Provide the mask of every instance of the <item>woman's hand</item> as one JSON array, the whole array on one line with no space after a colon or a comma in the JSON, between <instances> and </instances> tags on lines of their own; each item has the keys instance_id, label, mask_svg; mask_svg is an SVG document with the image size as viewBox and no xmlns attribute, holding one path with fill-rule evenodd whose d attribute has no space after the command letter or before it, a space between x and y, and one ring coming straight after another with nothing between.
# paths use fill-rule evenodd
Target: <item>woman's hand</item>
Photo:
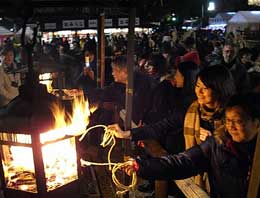
<instances>
[{"instance_id":1,"label":"woman's hand","mask_svg":"<svg viewBox=\"0 0 260 198\"><path fill-rule=\"evenodd\" d=\"M209 131L201 127L200 128L200 139L201 141L205 141L208 136L212 136L212 133Z\"/></svg>"},{"instance_id":2,"label":"woman's hand","mask_svg":"<svg viewBox=\"0 0 260 198\"><path fill-rule=\"evenodd\" d=\"M122 170L126 172L127 175L131 176L134 172L138 171L139 167L139 166L135 160L133 159L131 159L126 162L124 164L121 168Z\"/></svg>"},{"instance_id":3,"label":"woman's hand","mask_svg":"<svg viewBox=\"0 0 260 198\"><path fill-rule=\"evenodd\" d=\"M112 124L114 125L109 125L108 124L107 129L113 133L117 138L126 139L131 139L131 133L128 129L128 131L124 131L120 128L118 124Z\"/></svg>"}]
</instances>

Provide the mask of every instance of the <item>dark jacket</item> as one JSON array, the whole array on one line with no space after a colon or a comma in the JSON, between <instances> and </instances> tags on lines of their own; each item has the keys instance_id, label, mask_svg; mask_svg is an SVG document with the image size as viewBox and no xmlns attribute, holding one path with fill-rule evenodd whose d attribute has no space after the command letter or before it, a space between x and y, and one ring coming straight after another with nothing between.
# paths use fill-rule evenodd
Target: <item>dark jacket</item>
<instances>
[{"instance_id":1,"label":"dark jacket","mask_svg":"<svg viewBox=\"0 0 260 198\"><path fill-rule=\"evenodd\" d=\"M152 90L155 86L153 80L147 76L141 73L135 71L134 76L134 84L133 101L133 105L132 120L136 123L137 123L143 118L144 114L147 110L148 106L149 107ZM106 87L102 89L98 89L91 87L87 87L84 90L86 97L89 99L91 103L97 103L97 102L102 105L102 104L107 103L112 103L117 106L117 110L120 111L120 110L125 108L125 92L126 85L121 83L117 83L115 82Z\"/></svg>"},{"instance_id":2,"label":"dark jacket","mask_svg":"<svg viewBox=\"0 0 260 198\"><path fill-rule=\"evenodd\" d=\"M137 163L139 164L139 170L137 173L140 177L151 179L184 179L199 174L197 173L207 172L209 176L209 180L211 191L211 197L216 198L228 198L226 197L239 198L246 197L248 188L249 181L250 169L256 144L256 138L246 143L236 143L232 141L230 137L229 137L222 143L217 142L216 138L210 137L200 145L195 146L184 152L177 155L171 155L158 158L154 158L147 160L137 159Z\"/></svg>"},{"instance_id":3,"label":"dark jacket","mask_svg":"<svg viewBox=\"0 0 260 198\"><path fill-rule=\"evenodd\" d=\"M167 152L171 154L178 153L184 150L184 139L182 131L183 127L183 123L186 110L194 98L193 96L189 96L182 91L184 90L172 86L170 81L165 80L158 85L153 92L151 106L144 116L143 122L145 126L140 128L132 129L132 138L134 141L148 139L156 139Z\"/></svg>"},{"instance_id":4,"label":"dark jacket","mask_svg":"<svg viewBox=\"0 0 260 198\"><path fill-rule=\"evenodd\" d=\"M250 84L250 79L246 69L244 65L241 64L235 59L229 63L226 63L222 57L221 59L217 60L214 62L210 63L210 66L217 65L222 65L226 67L231 73L234 79L237 90L240 93L244 93L249 92L251 87Z\"/></svg>"}]
</instances>

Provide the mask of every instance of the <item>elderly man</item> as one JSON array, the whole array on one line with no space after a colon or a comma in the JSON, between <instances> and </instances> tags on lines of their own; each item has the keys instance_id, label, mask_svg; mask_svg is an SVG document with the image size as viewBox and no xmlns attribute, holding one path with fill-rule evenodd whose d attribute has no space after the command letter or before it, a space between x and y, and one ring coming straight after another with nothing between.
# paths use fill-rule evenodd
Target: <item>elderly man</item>
<instances>
[{"instance_id":1,"label":"elderly man","mask_svg":"<svg viewBox=\"0 0 260 198\"><path fill-rule=\"evenodd\" d=\"M222 65L228 68L231 73L232 73L237 89L238 92L246 92L250 91L250 80L247 71L246 67L243 65L238 63L238 62L236 54L235 47L232 43L225 43L225 45L223 47L222 54L222 58L219 60L213 60L211 64L210 62L210 65L218 65L216 64Z\"/></svg>"},{"instance_id":2,"label":"elderly man","mask_svg":"<svg viewBox=\"0 0 260 198\"><path fill-rule=\"evenodd\" d=\"M1 52L1 57L2 63L0 66L0 107L5 105L7 104L14 98L19 94L18 89L18 88L21 84L21 79L20 74L14 71L18 68L17 67L14 61L14 51L12 47L13 46L5 46Z\"/></svg>"}]
</instances>

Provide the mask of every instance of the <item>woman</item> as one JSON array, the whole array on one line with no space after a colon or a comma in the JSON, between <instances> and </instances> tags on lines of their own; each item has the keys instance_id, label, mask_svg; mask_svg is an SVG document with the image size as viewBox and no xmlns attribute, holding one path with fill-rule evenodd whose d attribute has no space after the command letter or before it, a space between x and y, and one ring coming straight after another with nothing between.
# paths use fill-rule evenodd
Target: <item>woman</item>
<instances>
[{"instance_id":1,"label":"woman","mask_svg":"<svg viewBox=\"0 0 260 198\"><path fill-rule=\"evenodd\" d=\"M21 84L21 78L20 73L16 73L17 67L17 66L14 61L14 50L12 46L6 46L2 49L1 54L2 63L0 66L0 107L7 105L9 102L19 94L18 88Z\"/></svg>"},{"instance_id":2,"label":"woman","mask_svg":"<svg viewBox=\"0 0 260 198\"><path fill-rule=\"evenodd\" d=\"M187 62L179 65L179 66L175 73L173 81L164 81L160 84L152 95L153 105L149 108L149 112L145 116L143 120L146 125L142 127L136 128L125 132L121 130L117 124L108 126L109 129L117 131L116 135L120 138L131 139L135 141L147 139L154 139L158 140L165 149L170 153L177 153L184 150L184 140L182 130L185 113L188 107L195 98L194 89L195 84L196 76L199 71L197 65L191 62Z\"/></svg>"},{"instance_id":3,"label":"woman","mask_svg":"<svg viewBox=\"0 0 260 198\"><path fill-rule=\"evenodd\" d=\"M125 167L127 173L130 174L132 170L137 172L138 176L148 179L184 179L196 175L200 173L207 172L209 176L210 192L210 197L214 198L221 197L229 197L244 198L247 194L248 188L254 153L256 145L257 135L260 128L260 107L259 103L260 99L260 95L256 93L252 93L250 94L233 96L227 104L225 110L225 127L219 128L214 134L215 138L211 137L207 138L202 144L196 145L182 153L166 156L160 158L144 159L139 158L134 161L130 162L132 164Z\"/></svg>"},{"instance_id":4,"label":"woman","mask_svg":"<svg viewBox=\"0 0 260 198\"><path fill-rule=\"evenodd\" d=\"M235 92L235 88L234 81L230 72L223 66L219 65L215 66L207 67L198 74L197 81L195 89L197 100L192 103L187 112L185 116L184 129L185 145L187 149L195 145L200 144L209 136L211 136L216 129L223 124L222 119L224 114L223 109L226 102ZM209 187L207 184L207 176L203 174L195 177L195 183L199 185L203 188L209 191Z\"/></svg>"}]
</instances>

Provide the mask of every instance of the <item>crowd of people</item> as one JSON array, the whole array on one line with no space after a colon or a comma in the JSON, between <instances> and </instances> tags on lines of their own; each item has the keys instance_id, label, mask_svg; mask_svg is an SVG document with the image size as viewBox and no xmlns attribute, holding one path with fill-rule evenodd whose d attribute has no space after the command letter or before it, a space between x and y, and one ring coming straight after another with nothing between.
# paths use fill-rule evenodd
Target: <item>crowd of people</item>
<instances>
[{"instance_id":1,"label":"crowd of people","mask_svg":"<svg viewBox=\"0 0 260 198\"><path fill-rule=\"evenodd\" d=\"M91 103L98 104L98 109L92 117L92 123L107 124L109 129L119 138L129 139L135 142L146 139L156 139L169 154L160 158L146 157L139 156L133 160L131 166L126 167L126 172L136 171L139 176L152 180L157 179L181 179L195 176L194 181L208 192L211 197L246 197L249 181L257 135L260 127L260 106L259 102L260 78L260 50L256 48L249 48L244 45L233 34L224 36L222 31L205 32L201 31L181 33L175 31L157 32L148 35L144 33L135 37L135 58L132 120L141 127L124 131L121 124L112 124L121 121L115 118L120 111L125 108L125 96L128 73L126 56L127 46L127 38L122 35L106 37L106 86L102 89L97 87L97 65L96 40L88 36L84 39L75 38L71 47L66 39L56 38L50 43L37 43L34 48L33 59L40 64L46 60L50 60L63 66L66 88L80 88ZM16 58L18 50L9 41L1 51L0 84L0 105L3 109L12 99L18 95L18 87L23 82L17 69L27 61L22 58L18 62ZM88 64L86 68L86 60L88 60Z\"/></svg>"}]
</instances>

